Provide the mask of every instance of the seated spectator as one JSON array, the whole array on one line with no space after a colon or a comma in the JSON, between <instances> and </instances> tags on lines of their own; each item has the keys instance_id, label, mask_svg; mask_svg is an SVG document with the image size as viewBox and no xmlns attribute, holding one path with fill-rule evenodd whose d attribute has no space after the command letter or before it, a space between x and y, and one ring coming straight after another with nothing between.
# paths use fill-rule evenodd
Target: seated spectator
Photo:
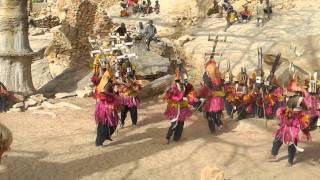
<instances>
[{"instance_id":1,"label":"seated spectator","mask_svg":"<svg viewBox=\"0 0 320 180\"><path fill-rule=\"evenodd\" d=\"M120 3L120 7L121 5L122 9L127 9L128 6L126 5L128 5L127 0L121 0Z\"/></svg>"},{"instance_id":2,"label":"seated spectator","mask_svg":"<svg viewBox=\"0 0 320 180\"><path fill-rule=\"evenodd\" d=\"M134 3L133 8L132 9L133 13L137 13L140 12L140 8L138 3Z\"/></svg>"},{"instance_id":3,"label":"seated spectator","mask_svg":"<svg viewBox=\"0 0 320 180\"><path fill-rule=\"evenodd\" d=\"M128 4L128 7L132 7L134 4L134 0L127 0Z\"/></svg>"},{"instance_id":4,"label":"seated spectator","mask_svg":"<svg viewBox=\"0 0 320 180\"><path fill-rule=\"evenodd\" d=\"M136 40L140 40L144 37L145 33L145 30L142 22L139 22L139 23L136 29L135 38Z\"/></svg>"},{"instance_id":5,"label":"seated spectator","mask_svg":"<svg viewBox=\"0 0 320 180\"><path fill-rule=\"evenodd\" d=\"M125 24L123 23L121 23L120 27L117 28L115 32L116 33L117 33L121 36L125 36L127 33L127 29Z\"/></svg>"},{"instance_id":6,"label":"seated spectator","mask_svg":"<svg viewBox=\"0 0 320 180\"><path fill-rule=\"evenodd\" d=\"M141 3L139 7L140 8L140 12L146 13L144 12L146 12L146 8L147 6L146 1L142 1L142 5Z\"/></svg>"},{"instance_id":7,"label":"seated spectator","mask_svg":"<svg viewBox=\"0 0 320 180\"><path fill-rule=\"evenodd\" d=\"M265 3L264 5L263 0L260 0L257 5L256 10L257 14L256 12L257 16L257 27L262 26L264 25L265 17L265 13L264 11L265 7Z\"/></svg>"},{"instance_id":8,"label":"seated spectator","mask_svg":"<svg viewBox=\"0 0 320 180\"><path fill-rule=\"evenodd\" d=\"M160 5L158 0L156 0L155 3L154 11L157 13L155 14L159 14L160 12Z\"/></svg>"},{"instance_id":9,"label":"seated spectator","mask_svg":"<svg viewBox=\"0 0 320 180\"><path fill-rule=\"evenodd\" d=\"M145 14L151 14L153 11L153 9L151 5L152 5L151 0L147 0L146 9Z\"/></svg>"},{"instance_id":10,"label":"seated spectator","mask_svg":"<svg viewBox=\"0 0 320 180\"><path fill-rule=\"evenodd\" d=\"M128 11L126 9L122 9L120 12L120 17L128 17L129 15Z\"/></svg>"},{"instance_id":11,"label":"seated spectator","mask_svg":"<svg viewBox=\"0 0 320 180\"><path fill-rule=\"evenodd\" d=\"M240 12L240 14L242 21L249 21L251 18L252 14L250 10L249 11L248 6L244 6L244 10Z\"/></svg>"},{"instance_id":12,"label":"seated spectator","mask_svg":"<svg viewBox=\"0 0 320 180\"><path fill-rule=\"evenodd\" d=\"M272 10L272 2L271 4L270 0L266 0L264 11L264 12L267 16L269 20L271 18Z\"/></svg>"}]
</instances>

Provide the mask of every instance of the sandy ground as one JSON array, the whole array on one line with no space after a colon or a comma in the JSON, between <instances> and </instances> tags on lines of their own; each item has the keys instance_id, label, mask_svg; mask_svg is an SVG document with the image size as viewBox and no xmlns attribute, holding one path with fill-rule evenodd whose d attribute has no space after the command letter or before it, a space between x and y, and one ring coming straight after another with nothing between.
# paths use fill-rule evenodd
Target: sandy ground
<instances>
[{"instance_id":1,"label":"sandy ground","mask_svg":"<svg viewBox=\"0 0 320 180\"><path fill-rule=\"evenodd\" d=\"M115 141L111 143L106 143L104 148L98 148L94 145L96 125L93 120L94 101L90 99L68 99L67 101L81 106L84 110L56 109L51 111L55 115L36 114L32 112L0 114L0 120L12 130L14 137L12 148L7 157L0 166L0 179L29 180L96 179L114 180L127 179L145 180L149 179L164 180L162 179L189 180L200 179L200 170L209 165L216 166L224 170L227 179L320 179L320 131L313 131L313 142L301 146L305 148L305 152L297 155L296 164L291 168L286 167L286 162L287 151L285 147L281 149L280 162L274 163L266 161L269 155L272 139L273 123L269 122L269 128L265 128L263 120L248 119L239 123L230 123L221 135L215 136L209 134L206 122L200 113L195 113L185 127L182 140L178 143L164 144L164 139L169 123L163 115L165 104L156 100L150 100L143 103L139 110L139 128L132 128L129 118L124 129L119 129L113 137Z\"/></svg>"}]
</instances>

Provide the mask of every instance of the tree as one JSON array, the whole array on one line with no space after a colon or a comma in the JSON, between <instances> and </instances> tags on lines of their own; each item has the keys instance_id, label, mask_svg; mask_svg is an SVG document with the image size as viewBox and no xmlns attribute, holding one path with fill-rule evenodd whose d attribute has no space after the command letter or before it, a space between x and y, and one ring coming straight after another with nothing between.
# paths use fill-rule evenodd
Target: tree
<instances>
[{"instance_id":1,"label":"tree","mask_svg":"<svg viewBox=\"0 0 320 180\"><path fill-rule=\"evenodd\" d=\"M17 93L21 93L24 95L31 95L34 91L31 74L31 68L32 58L34 54L31 49L29 44L28 33L28 25L27 4L27 0L1 0L0 5L0 81L6 86L8 90Z\"/></svg>"}]
</instances>

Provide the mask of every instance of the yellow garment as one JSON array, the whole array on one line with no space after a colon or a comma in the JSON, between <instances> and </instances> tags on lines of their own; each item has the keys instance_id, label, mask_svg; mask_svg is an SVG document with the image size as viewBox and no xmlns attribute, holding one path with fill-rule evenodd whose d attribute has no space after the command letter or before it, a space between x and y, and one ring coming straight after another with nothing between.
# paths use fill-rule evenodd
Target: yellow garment
<instances>
[{"instance_id":1,"label":"yellow garment","mask_svg":"<svg viewBox=\"0 0 320 180\"><path fill-rule=\"evenodd\" d=\"M188 101L184 100L180 102L180 106L181 110L183 108L188 108L189 104L188 106ZM168 107L171 107L178 108L179 102L178 103L173 101L168 101Z\"/></svg>"},{"instance_id":2,"label":"yellow garment","mask_svg":"<svg viewBox=\"0 0 320 180\"><path fill-rule=\"evenodd\" d=\"M225 95L224 91L213 91L212 94L212 96L219 97L224 97Z\"/></svg>"},{"instance_id":3,"label":"yellow garment","mask_svg":"<svg viewBox=\"0 0 320 180\"><path fill-rule=\"evenodd\" d=\"M111 71L110 70L106 70L100 81L99 85L97 86L97 90L99 93L104 92L104 88L108 82L110 77L113 77L113 75Z\"/></svg>"},{"instance_id":4,"label":"yellow garment","mask_svg":"<svg viewBox=\"0 0 320 180\"><path fill-rule=\"evenodd\" d=\"M232 23L236 22L236 13L232 12L231 14L230 12L230 22Z\"/></svg>"}]
</instances>

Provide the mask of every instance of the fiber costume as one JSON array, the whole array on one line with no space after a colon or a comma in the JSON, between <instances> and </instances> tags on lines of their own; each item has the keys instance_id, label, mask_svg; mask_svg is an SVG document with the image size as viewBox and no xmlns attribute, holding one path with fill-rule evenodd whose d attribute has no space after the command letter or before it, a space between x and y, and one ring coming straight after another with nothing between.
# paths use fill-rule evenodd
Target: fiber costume
<instances>
[{"instance_id":1,"label":"fiber costume","mask_svg":"<svg viewBox=\"0 0 320 180\"><path fill-rule=\"evenodd\" d=\"M140 99L138 95L139 91L141 90L141 86L136 79L135 74L135 69L133 65L131 63L128 58L123 58L125 59L120 60L116 75L117 79L117 83L119 86L119 90L122 101L121 116L121 127L124 127L125 123L125 120L127 116L127 113L130 112L133 127L137 125L138 116L138 112L137 109L140 103Z\"/></svg>"},{"instance_id":2,"label":"fiber costume","mask_svg":"<svg viewBox=\"0 0 320 180\"><path fill-rule=\"evenodd\" d=\"M240 120L246 118L248 114L252 113L253 111L252 103L253 101L253 97L252 93L249 93L248 88L248 76L245 68L241 68L241 72L238 74L235 86L235 91L227 97L227 101L233 105L237 112L238 116L238 120Z\"/></svg>"},{"instance_id":3,"label":"fiber costume","mask_svg":"<svg viewBox=\"0 0 320 180\"><path fill-rule=\"evenodd\" d=\"M117 110L119 107L121 103L119 96L114 92L113 75L110 69L106 70L99 84L96 88L96 98L97 100L95 114L95 120L98 125L97 128L96 146L102 146L104 141L108 140L112 141L111 137L112 135L115 131L117 127L119 120L119 118Z\"/></svg>"},{"instance_id":4,"label":"fiber costume","mask_svg":"<svg viewBox=\"0 0 320 180\"><path fill-rule=\"evenodd\" d=\"M167 103L167 108L164 114L170 120L171 124L168 130L166 138L169 144L173 134L173 141L179 141L181 137L183 130L184 125L184 121L192 115L192 112L189 105L194 104L197 100L192 84L187 82L187 73L185 69L181 65L175 70L176 76L175 80L168 90L167 90L165 94L164 99Z\"/></svg>"},{"instance_id":5,"label":"fiber costume","mask_svg":"<svg viewBox=\"0 0 320 180\"><path fill-rule=\"evenodd\" d=\"M293 77L289 82L287 90L288 90L286 101L286 106L278 109L276 113L276 116L280 123L280 127L275 133L275 137L272 148L271 153L276 160L277 158L278 152L281 146L285 143L288 147L288 166L292 166L294 160L295 154L297 150L302 152L304 150L296 146L300 140L299 135L301 131L308 141L311 137L309 131L310 121L310 117L307 112L307 105L308 103L305 97L309 96L302 88L298 86L298 83Z\"/></svg>"},{"instance_id":6,"label":"fiber costume","mask_svg":"<svg viewBox=\"0 0 320 180\"><path fill-rule=\"evenodd\" d=\"M222 112L224 109L224 99L225 95L222 81L219 70L218 69L216 65L216 62L212 59L205 64L205 72L203 76L204 85L200 88L199 93L200 97L205 99L205 102L203 107L203 111L205 112L208 123L209 129L211 133L215 133L216 131L216 126L221 129L222 125L221 116L222 116Z\"/></svg>"}]
</instances>

